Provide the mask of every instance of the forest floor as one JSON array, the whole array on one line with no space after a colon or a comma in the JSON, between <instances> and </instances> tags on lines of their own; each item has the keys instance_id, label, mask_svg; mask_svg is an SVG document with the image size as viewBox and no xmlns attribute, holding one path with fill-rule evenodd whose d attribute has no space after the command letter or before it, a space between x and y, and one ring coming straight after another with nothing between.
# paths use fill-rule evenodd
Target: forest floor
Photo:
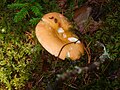
<instances>
[{"instance_id":1,"label":"forest floor","mask_svg":"<svg viewBox=\"0 0 120 90\"><path fill-rule=\"evenodd\" d=\"M85 46L85 52L83 56L79 60L73 61L69 59L62 60L57 58L53 56L44 49L38 41L35 35L35 27L36 25L43 15L49 12L57 12L61 13L69 19L73 24L74 11L76 8L85 5L86 0L79 0L76 2L73 0L57 0L53 0L49 1L49 0L44 1L44 0L39 1L35 0L28 1L22 0L21 1L17 0L11 0L9 1L5 0L1 0L0 7L0 90L46 90L44 89L51 90L108 90L120 90L120 2L116 0L99 0L104 2L99 3L94 0L93 5L96 9L93 9L93 18L97 23L99 19L102 23L99 28L93 24L92 29L88 29L88 31L84 33L79 30L76 32L84 44ZM96 42L102 43L105 47L107 53L108 53L109 57L95 69L85 72L72 74L67 72L74 71L76 66L79 67L85 67L90 65L95 62L99 61L100 57L104 52L104 47L96 46ZM57 82L55 80L61 75L67 77ZM99 17L96 18L97 14ZM29 9L32 8L32 10ZM87 0L90 1L92 0Z\"/></svg>"}]
</instances>

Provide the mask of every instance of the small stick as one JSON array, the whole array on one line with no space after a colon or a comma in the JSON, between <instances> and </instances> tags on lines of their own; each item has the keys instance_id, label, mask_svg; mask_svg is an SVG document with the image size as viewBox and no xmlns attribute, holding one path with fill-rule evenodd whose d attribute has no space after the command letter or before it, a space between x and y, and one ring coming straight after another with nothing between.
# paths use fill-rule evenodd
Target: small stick
<instances>
[{"instance_id":1,"label":"small stick","mask_svg":"<svg viewBox=\"0 0 120 90\"><path fill-rule=\"evenodd\" d=\"M67 43L64 45L62 47L59 52L57 57L59 58L60 55L64 47L70 44L75 43L79 41L79 38L77 41L73 42Z\"/></svg>"}]
</instances>

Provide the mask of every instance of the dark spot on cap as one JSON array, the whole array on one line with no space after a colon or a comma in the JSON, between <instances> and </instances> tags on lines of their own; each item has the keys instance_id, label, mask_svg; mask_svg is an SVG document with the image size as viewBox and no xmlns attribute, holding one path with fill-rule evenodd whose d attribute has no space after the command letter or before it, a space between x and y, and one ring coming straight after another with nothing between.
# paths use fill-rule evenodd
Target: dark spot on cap
<instances>
[{"instance_id":1,"label":"dark spot on cap","mask_svg":"<svg viewBox=\"0 0 120 90\"><path fill-rule=\"evenodd\" d=\"M49 19L53 19L55 17L51 16L53 17L49 17Z\"/></svg>"},{"instance_id":2,"label":"dark spot on cap","mask_svg":"<svg viewBox=\"0 0 120 90\"><path fill-rule=\"evenodd\" d=\"M59 21L55 18L54 21L56 23Z\"/></svg>"}]
</instances>

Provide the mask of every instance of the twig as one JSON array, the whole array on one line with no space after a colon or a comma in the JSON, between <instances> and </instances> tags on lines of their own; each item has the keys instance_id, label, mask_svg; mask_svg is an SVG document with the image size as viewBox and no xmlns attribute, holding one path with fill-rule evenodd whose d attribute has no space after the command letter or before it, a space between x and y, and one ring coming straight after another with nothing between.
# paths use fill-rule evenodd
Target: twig
<instances>
[{"instance_id":1,"label":"twig","mask_svg":"<svg viewBox=\"0 0 120 90\"><path fill-rule=\"evenodd\" d=\"M74 90L78 90L78 88L76 88L76 87L69 84L69 85L65 83L64 82L65 85L70 87L74 89Z\"/></svg>"},{"instance_id":2,"label":"twig","mask_svg":"<svg viewBox=\"0 0 120 90\"><path fill-rule=\"evenodd\" d=\"M84 48L85 52L86 51L88 58L88 64L89 64L91 60L91 56L89 46L91 43L91 42L85 47Z\"/></svg>"},{"instance_id":3,"label":"twig","mask_svg":"<svg viewBox=\"0 0 120 90\"><path fill-rule=\"evenodd\" d=\"M62 47L59 52L58 57L57 55L58 59L64 47L70 44L75 43L80 40L78 39L77 41L73 42L67 43L64 45Z\"/></svg>"}]
</instances>

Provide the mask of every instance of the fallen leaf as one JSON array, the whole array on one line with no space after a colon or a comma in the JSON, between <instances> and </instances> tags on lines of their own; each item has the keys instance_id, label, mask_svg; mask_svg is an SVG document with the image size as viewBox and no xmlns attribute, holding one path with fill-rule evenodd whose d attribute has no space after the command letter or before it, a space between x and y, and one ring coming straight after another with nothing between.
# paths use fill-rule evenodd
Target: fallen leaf
<instances>
[{"instance_id":1,"label":"fallen leaf","mask_svg":"<svg viewBox=\"0 0 120 90\"><path fill-rule=\"evenodd\" d=\"M85 5L86 6L81 6L81 7L75 10L74 16L74 20L78 27L78 30L83 34L87 33L87 32L91 33L91 34L97 30L98 30L101 25L102 21L98 20L100 21L95 21L91 15L92 9L92 7Z\"/></svg>"}]
</instances>

